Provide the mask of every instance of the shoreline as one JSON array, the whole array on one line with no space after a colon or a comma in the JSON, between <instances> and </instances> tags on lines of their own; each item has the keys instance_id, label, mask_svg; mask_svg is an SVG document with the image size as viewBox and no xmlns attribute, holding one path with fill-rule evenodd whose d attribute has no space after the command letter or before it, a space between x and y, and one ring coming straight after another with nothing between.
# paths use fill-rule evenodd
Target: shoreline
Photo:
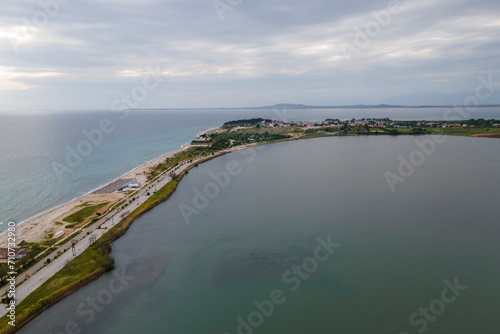
<instances>
[{"instance_id":1,"label":"shoreline","mask_svg":"<svg viewBox=\"0 0 500 334\"><path fill-rule=\"evenodd\" d=\"M93 192L117 180L124 178L136 178L142 185L146 183L144 172L152 168L168 157L188 149L192 146L191 142L187 142L175 150L164 153L137 166L115 178L90 190L83 194L67 201L44 210L21 221L16 222L16 227L18 231L19 240L24 240L30 242L38 242L43 240L42 234L49 234L60 229L64 230L63 225L56 225L55 221L59 220L64 215L69 215L74 208L83 202L88 202L99 201L99 195L92 194ZM100 197L103 202L111 198L108 197L118 197L113 199L117 202L125 197L125 194L113 194L115 193ZM220 126L199 132L197 136L219 130ZM0 242L7 238L7 229L0 232ZM35 227L41 228L41 230L34 231Z\"/></svg>"},{"instance_id":2,"label":"shoreline","mask_svg":"<svg viewBox=\"0 0 500 334\"><path fill-rule=\"evenodd\" d=\"M77 281L72 281L65 285L55 293L45 298L43 304L36 303L23 310L17 320L17 327L4 326L5 315L1 317L2 326L0 328L0 333L4 334L8 334L16 332L44 311L64 298L90 283L98 279L107 272L114 269L114 260L112 256L112 243L125 234L133 223L144 214L169 199L176 190L177 186L188 173L192 169L203 163L217 158L228 153L232 153L260 145L262 144L244 144L220 151L212 156L202 156L199 161L193 161L187 164L179 173L177 179L172 179L125 217L111 228L103 233L101 237L80 254L74 258L71 262L78 261L86 257L97 247L104 247L106 251L101 253L112 265L104 268L98 267L88 275ZM48 286L54 283L54 277L67 268L68 262L61 270L56 272L41 285ZM155 160L161 159L163 157L182 150L178 150L164 155ZM40 286L31 293L34 293L43 286ZM26 306L22 300L19 305Z\"/></svg>"},{"instance_id":3,"label":"shoreline","mask_svg":"<svg viewBox=\"0 0 500 334\"><path fill-rule=\"evenodd\" d=\"M164 153L137 166L115 178L79 196L60 204L55 205L19 222L16 222L20 239L30 242L38 242L44 239L43 234L47 235L60 229L64 229L63 225L54 223L60 221L63 215L69 215L73 209L83 202L105 201L110 200L118 202L127 196L123 193L114 193L102 195L93 194L93 192L119 179L126 178L136 178L141 184L145 184L147 179L145 176L148 171L155 166L168 157L188 149L192 146L190 142L184 144L178 149ZM477 134L472 134L468 137L485 138L499 138L500 134L496 133L479 133ZM202 131L198 133L198 137L204 134L221 131L221 126ZM3 241L7 235L7 229L0 233L0 240ZM447 135L453 136L451 133Z\"/></svg>"},{"instance_id":4,"label":"shoreline","mask_svg":"<svg viewBox=\"0 0 500 334\"><path fill-rule=\"evenodd\" d=\"M111 265L103 268L98 267L80 280L71 282L65 285L58 291L44 299L44 303L35 303L30 308L23 310L20 317L16 317L17 327L6 326L3 322L7 315L2 316L0 322L2 322L0 329L0 333L5 334L15 333L40 314L53 305L90 283L98 279L107 272L114 269L114 260L112 256L112 243L125 234L133 223L144 214L169 199L172 194L176 191L177 186L186 174L197 165L216 158L224 154L222 150L218 155L203 157L200 161L187 165L178 175L178 179L171 180L158 190L156 199L154 194L129 214L107 231L103 233L101 237L71 261L80 261L87 256L96 248L101 248L100 255L104 255ZM54 277L67 268L68 263L61 270L53 274L54 275L42 284L46 285L53 281ZM235 147L231 152L237 151L249 147L243 146L241 147ZM173 181L173 187L169 188ZM23 301L18 305L23 305ZM33 292L37 291L40 287Z\"/></svg>"},{"instance_id":5,"label":"shoreline","mask_svg":"<svg viewBox=\"0 0 500 334\"><path fill-rule=\"evenodd\" d=\"M178 149L164 153L137 166L115 178L81 195L65 202L44 210L30 217L16 223L16 227L19 241L24 240L28 242L39 242L45 239L44 236L58 230L64 230L64 225L58 225L54 222L61 220L78 206L82 203L87 202L112 200L118 202L127 196L123 193L114 193L101 195L93 194L93 192L119 179L126 178L134 178L139 180L143 186L146 182L145 172L149 170L168 157L185 150L191 147L190 143L185 143ZM8 235L6 230L0 232L0 242L6 241Z\"/></svg>"},{"instance_id":6,"label":"shoreline","mask_svg":"<svg viewBox=\"0 0 500 334\"><path fill-rule=\"evenodd\" d=\"M178 175L179 179L175 181L175 186L173 190L167 194L163 195L157 200L150 202L151 198L143 202L141 206L132 212L121 222L108 231L103 234L103 238L106 234L111 239L108 239L109 245L126 232L136 219L146 212L165 201L175 192L177 185L189 171L197 165L209 160L214 159L226 153L230 153L258 146L303 139L314 139L311 137L297 137L293 136L291 138L262 143L255 143L239 145L220 151L214 156L210 157L206 157L201 161L195 163L191 163ZM166 153L139 166L124 174L119 178L127 176L153 167L161 161L169 156L187 149L192 146L188 143L181 146L181 149ZM68 287L68 295L76 291L84 285L77 284L73 287ZM49 302L48 307L62 299L67 295L57 297ZM91 278L89 282L99 278L105 272L101 272ZM89 195L87 194L69 204L74 204ZM32 315L27 321L39 314L37 313ZM117 235L111 231L116 232L123 227ZM205 132L213 131L215 129L210 129ZM333 136L320 136L330 138ZM166 184L160 191L167 186ZM143 186L148 184L144 182ZM104 237L103 242L107 239ZM43 312L41 309L39 313Z\"/></svg>"}]
</instances>

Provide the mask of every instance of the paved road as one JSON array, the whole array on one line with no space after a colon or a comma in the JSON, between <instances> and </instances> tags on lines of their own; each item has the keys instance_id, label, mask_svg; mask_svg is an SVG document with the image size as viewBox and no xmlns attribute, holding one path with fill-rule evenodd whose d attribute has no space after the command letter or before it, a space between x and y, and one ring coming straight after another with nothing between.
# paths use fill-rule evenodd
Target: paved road
<instances>
[{"instance_id":1,"label":"paved road","mask_svg":"<svg viewBox=\"0 0 500 334\"><path fill-rule=\"evenodd\" d=\"M47 256L16 278L16 282L21 282L29 276L31 276L20 285L16 287L16 303L18 304L32 292L35 290L66 265L73 258L72 241L78 240L75 246L76 255L81 254L91 243L91 237L93 236L98 239L110 228L125 217L119 217L124 213L116 209L104 216L98 221L91 226L84 230L74 238L58 248L55 252ZM127 213L132 212L148 199L153 193L152 189L148 189L151 184L155 184L157 180L152 183L146 184L135 196L137 199L127 206ZM172 172L179 173L191 165L207 157L203 157L193 160L191 164L185 163L180 165L171 171L166 172L160 176L156 189L159 189L168 183L171 179L168 175ZM9 288L9 284L0 289L0 296L4 296ZM0 317L7 313L6 305L0 308ZM58 259L52 259L56 254L66 248L70 248L65 252L56 258ZM49 257L52 261L47 265L44 264ZM146 195L150 191L150 196Z\"/></svg>"}]
</instances>

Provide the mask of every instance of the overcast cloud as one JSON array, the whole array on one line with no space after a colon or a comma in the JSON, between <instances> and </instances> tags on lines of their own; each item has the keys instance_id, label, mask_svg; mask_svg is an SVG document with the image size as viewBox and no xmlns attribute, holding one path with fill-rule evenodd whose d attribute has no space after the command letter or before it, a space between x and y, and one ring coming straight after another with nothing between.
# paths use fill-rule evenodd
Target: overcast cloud
<instances>
[{"instance_id":1,"label":"overcast cloud","mask_svg":"<svg viewBox=\"0 0 500 334\"><path fill-rule=\"evenodd\" d=\"M478 85L478 77L492 75L500 83L500 0L406 0L392 13L388 26L372 31L367 44L357 48L348 61L346 46L355 46L356 28L364 31L367 24L376 22L371 13L389 10L389 1L369 0L340 1L336 0L220 0L218 13L212 0L60 0L56 11L54 6L55 0L40 1L3 1L0 16L0 109L109 109L113 100L141 83L147 67L162 69L163 80L159 88L149 93L148 98L139 104L140 108L176 108L258 106L279 103L298 103L326 105L367 103L442 104L457 103ZM500 99L497 94L486 103L499 103ZM27 21L39 26L35 29L26 29ZM44 11L42 3L53 3Z\"/></svg>"}]
</instances>

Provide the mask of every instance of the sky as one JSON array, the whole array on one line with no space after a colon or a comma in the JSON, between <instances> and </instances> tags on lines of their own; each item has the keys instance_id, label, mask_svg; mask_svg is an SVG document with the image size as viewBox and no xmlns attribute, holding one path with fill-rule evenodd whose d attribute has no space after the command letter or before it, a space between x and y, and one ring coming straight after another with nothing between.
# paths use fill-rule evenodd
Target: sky
<instances>
[{"instance_id":1,"label":"sky","mask_svg":"<svg viewBox=\"0 0 500 334\"><path fill-rule=\"evenodd\" d=\"M412 105L435 104L459 104L479 91L481 104L500 103L500 0L348 0L84 0L4 1L0 15L0 110L114 109L127 107L144 108L203 108L260 106L281 103L298 103L314 105L377 104L383 103Z\"/></svg>"}]
</instances>

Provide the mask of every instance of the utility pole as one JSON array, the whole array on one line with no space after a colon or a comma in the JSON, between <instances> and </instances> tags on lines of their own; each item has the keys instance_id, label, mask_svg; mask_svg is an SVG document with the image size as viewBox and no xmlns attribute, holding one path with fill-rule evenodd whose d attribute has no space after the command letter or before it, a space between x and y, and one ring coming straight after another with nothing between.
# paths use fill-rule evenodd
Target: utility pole
<instances>
[{"instance_id":1,"label":"utility pole","mask_svg":"<svg viewBox=\"0 0 500 334\"><path fill-rule=\"evenodd\" d=\"M72 242L72 255L75 256L76 256L76 250L75 246L76 242L74 239Z\"/></svg>"}]
</instances>

